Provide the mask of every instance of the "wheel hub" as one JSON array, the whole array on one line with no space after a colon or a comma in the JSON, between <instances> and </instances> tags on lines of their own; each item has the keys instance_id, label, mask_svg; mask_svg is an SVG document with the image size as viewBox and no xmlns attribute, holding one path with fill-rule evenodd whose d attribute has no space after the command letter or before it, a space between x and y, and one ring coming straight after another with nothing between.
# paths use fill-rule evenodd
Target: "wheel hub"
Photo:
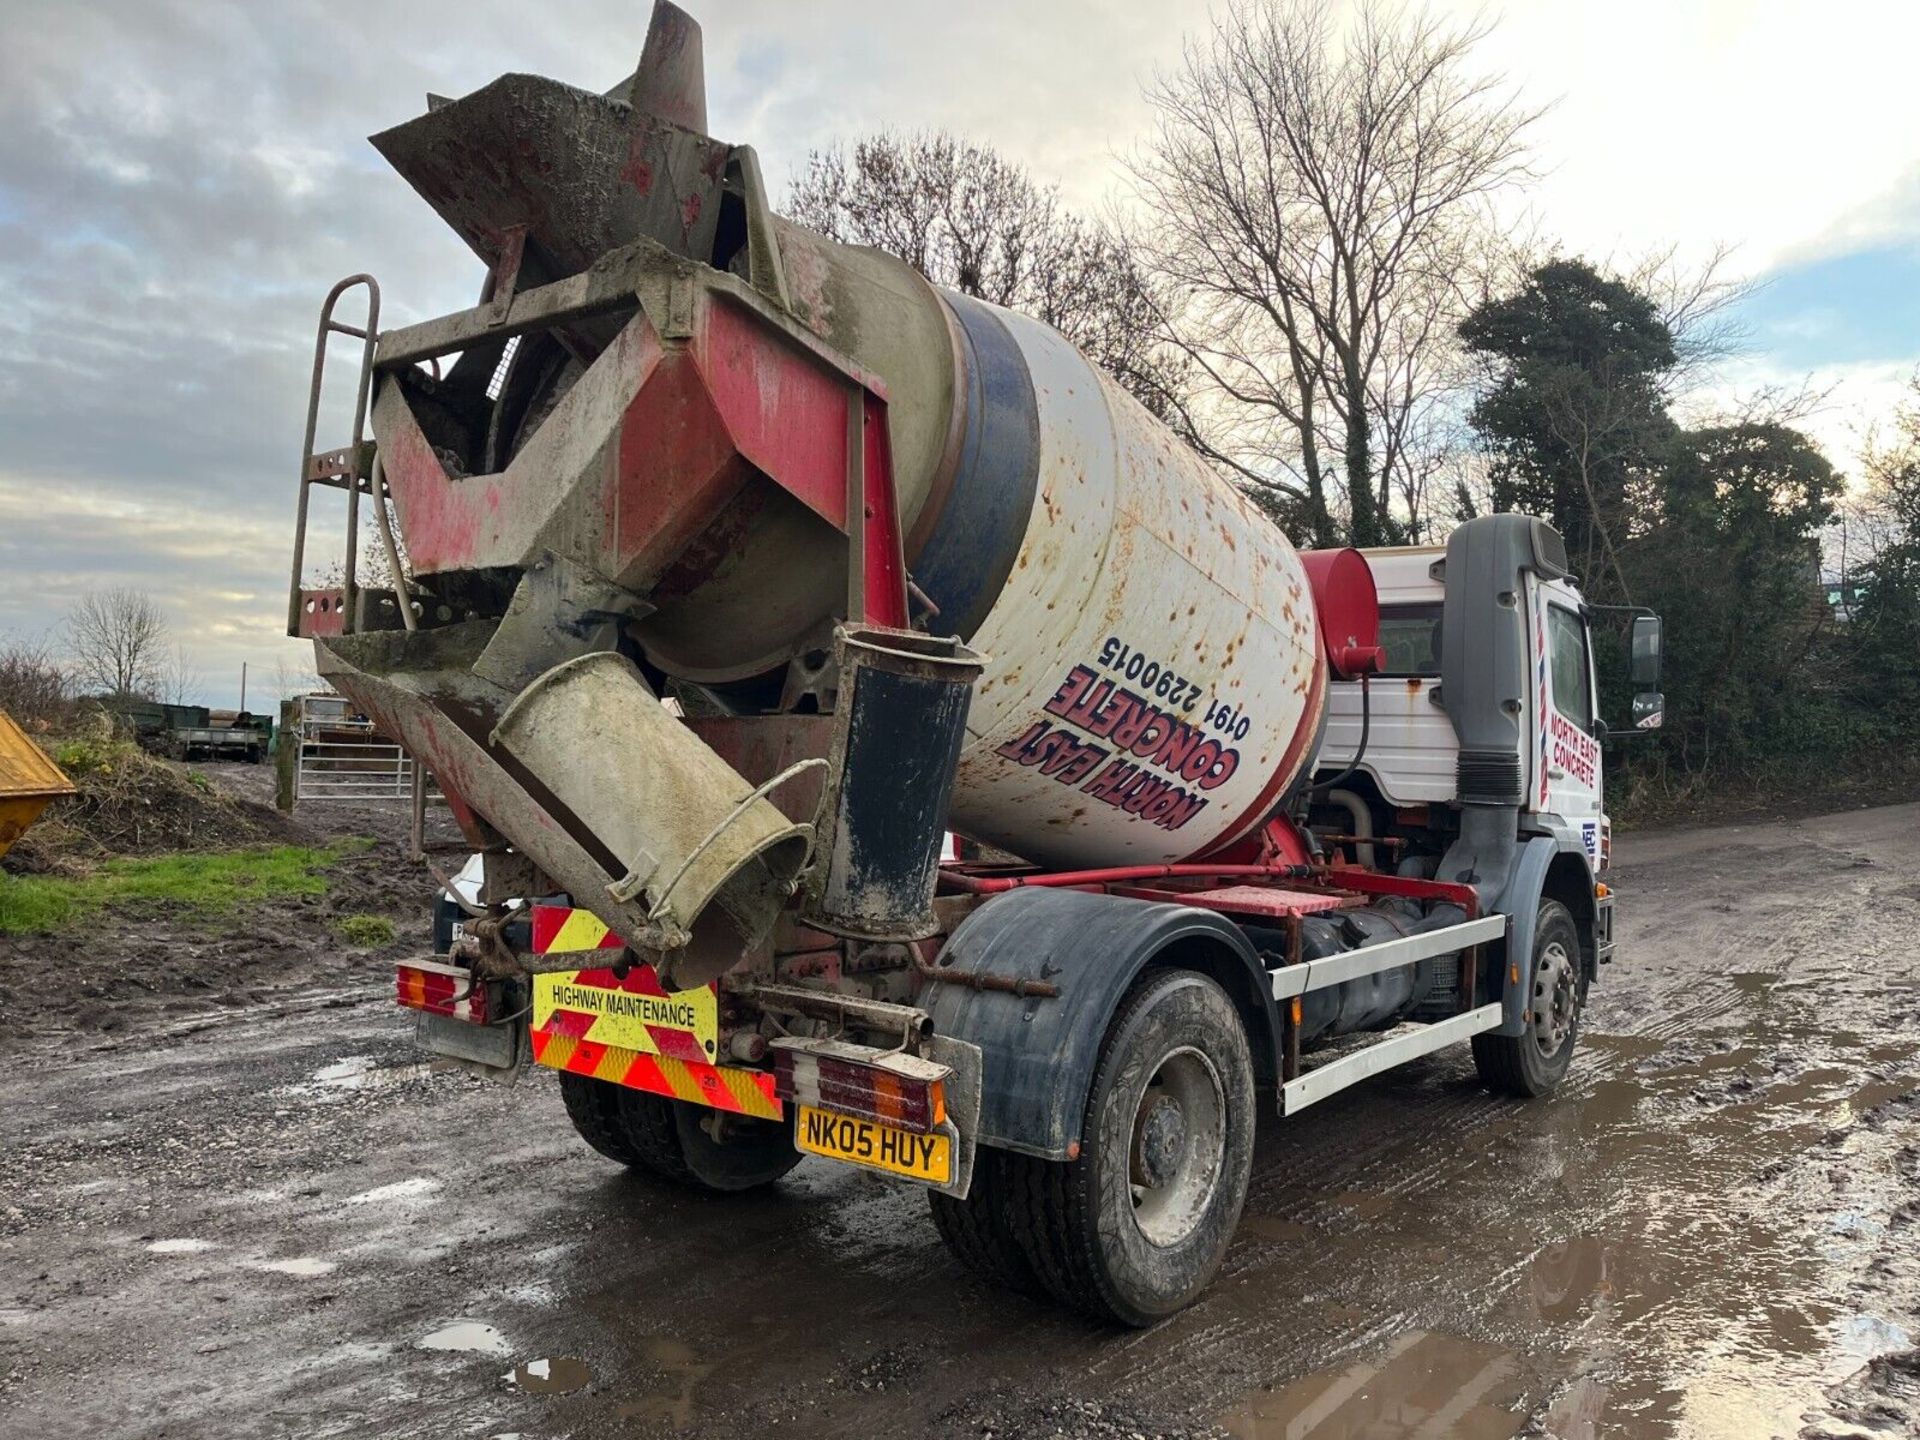
<instances>
[{"instance_id":1,"label":"wheel hub","mask_svg":"<svg viewBox=\"0 0 1920 1440\"><path fill-rule=\"evenodd\" d=\"M1145 1119L1140 1128L1139 1149L1139 1166L1143 1183L1149 1186L1163 1186L1176 1174L1186 1140L1186 1122L1178 1103L1166 1096L1150 1099Z\"/></svg>"},{"instance_id":2,"label":"wheel hub","mask_svg":"<svg viewBox=\"0 0 1920 1440\"><path fill-rule=\"evenodd\" d=\"M1531 1000L1533 1039L1544 1055L1551 1056L1558 1053L1572 1030L1578 1010L1578 979L1576 966L1562 942L1555 939L1543 947L1536 962Z\"/></svg>"},{"instance_id":3,"label":"wheel hub","mask_svg":"<svg viewBox=\"0 0 1920 1440\"><path fill-rule=\"evenodd\" d=\"M1144 1087L1134 1115L1129 1153L1129 1178L1134 1219L1143 1236L1155 1246L1170 1246L1182 1242L1199 1222L1224 1166L1227 1128L1224 1086L1211 1060L1198 1049L1183 1047L1166 1056Z\"/></svg>"}]
</instances>

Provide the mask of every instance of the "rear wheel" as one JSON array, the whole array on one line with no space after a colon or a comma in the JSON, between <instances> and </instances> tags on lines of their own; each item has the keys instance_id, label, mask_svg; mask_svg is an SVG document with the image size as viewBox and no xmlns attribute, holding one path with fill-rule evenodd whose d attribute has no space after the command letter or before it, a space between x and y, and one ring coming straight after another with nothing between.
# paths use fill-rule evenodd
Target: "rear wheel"
<instances>
[{"instance_id":1,"label":"rear wheel","mask_svg":"<svg viewBox=\"0 0 1920 1440\"><path fill-rule=\"evenodd\" d=\"M1237 1009L1216 982L1192 971L1151 971L1130 990L1106 1036L1088 1102L1078 1159L1063 1164L1009 1154L1003 1157L1006 1197L1002 1212L1036 1277L1054 1298L1097 1319L1135 1326L1151 1325L1191 1303L1212 1279L1238 1222L1250 1176L1254 1134L1254 1084L1247 1037Z\"/></svg>"},{"instance_id":2,"label":"rear wheel","mask_svg":"<svg viewBox=\"0 0 1920 1440\"><path fill-rule=\"evenodd\" d=\"M577 1132L590 1146L616 1162L678 1184L711 1191L730 1192L764 1186L784 1176L801 1158L792 1141L791 1127L784 1123L736 1116L565 1071L558 1077L567 1113Z\"/></svg>"},{"instance_id":3,"label":"rear wheel","mask_svg":"<svg viewBox=\"0 0 1920 1440\"><path fill-rule=\"evenodd\" d=\"M1487 1033L1473 1037L1472 1050L1479 1076L1490 1089L1526 1098L1542 1097L1555 1089L1568 1070L1575 1047L1586 988L1579 930L1566 906L1555 900L1542 901L1535 923L1533 952L1523 982L1528 985L1526 1028L1519 1037Z\"/></svg>"},{"instance_id":4,"label":"rear wheel","mask_svg":"<svg viewBox=\"0 0 1920 1440\"><path fill-rule=\"evenodd\" d=\"M930 1208L935 1227L952 1254L979 1277L1016 1292L1034 1297L1045 1293L1006 1216L1007 1183L1006 1165L1010 1157L1004 1152L981 1147L977 1152L971 1186L964 1200L929 1190Z\"/></svg>"}]
</instances>

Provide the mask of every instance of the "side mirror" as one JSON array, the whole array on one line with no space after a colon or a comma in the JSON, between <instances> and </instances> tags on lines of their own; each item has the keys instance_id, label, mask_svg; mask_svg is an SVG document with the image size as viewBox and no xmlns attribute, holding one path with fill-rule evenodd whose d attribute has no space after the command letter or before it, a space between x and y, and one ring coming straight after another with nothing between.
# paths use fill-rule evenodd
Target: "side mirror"
<instances>
[{"instance_id":1,"label":"side mirror","mask_svg":"<svg viewBox=\"0 0 1920 1440\"><path fill-rule=\"evenodd\" d=\"M1634 731L1644 732L1661 728L1664 717L1664 695L1657 691L1647 691L1634 695L1631 708L1631 724Z\"/></svg>"},{"instance_id":2,"label":"side mirror","mask_svg":"<svg viewBox=\"0 0 1920 1440\"><path fill-rule=\"evenodd\" d=\"M1660 617L1645 614L1634 617L1631 626L1631 656L1630 669L1632 684L1650 692L1660 684L1663 652L1663 624ZM1635 701L1635 724L1639 723L1639 701Z\"/></svg>"}]
</instances>

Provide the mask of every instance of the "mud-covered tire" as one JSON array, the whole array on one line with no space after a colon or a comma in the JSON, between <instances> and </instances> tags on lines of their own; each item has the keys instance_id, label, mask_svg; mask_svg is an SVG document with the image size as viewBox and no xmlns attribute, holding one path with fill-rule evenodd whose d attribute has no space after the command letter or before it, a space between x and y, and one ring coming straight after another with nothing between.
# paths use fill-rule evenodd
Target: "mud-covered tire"
<instances>
[{"instance_id":1,"label":"mud-covered tire","mask_svg":"<svg viewBox=\"0 0 1920 1440\"><path fill-rule=\"evenodd\" d=\"M1193 971L1155 970L1140 978L1122 1002L1105 1038L1088 1098L1078 1158L1061 1164L1008 1153L1002 1161L1007 1192L1002 1211L1039 1283L1058 1301L1100 1321L1138 1327L1154 1324L1190 1304L1212 1280L1237 1225L1250 1177L1255 1127L1254 1081L1247 1036L1236 1007L1216 982Z\"/></svg>"},{"instance_id":2,"label":"mud-covered tire","mask_svg":"<svg viewBox=\"0 0 1920 1440\"><path fill-rule=\"evenodd\" d=\"M607 1082L563 1072L559 1077L563 1101L574 1128L591 1147L615 1162L673 1183L714 1192L734 1192L763 1186L784 1177L800 1160L789 1123L724 1117L732 1132L725 1144L715 1140L702 1125L714 1111Z\"/></svg>"},{"instance_id":3,"label":"mud-covered tire","mask_svg":"<svg viewBox=\"0 0 1920 1440\"><path fill-rule=\"evenodd\" d=\"M1545 900L1537 912L1533 948L1522 983L1528 985L1527 1010L1530 1017L1521 1036L1482 1034L1472 1038L1472 1053L1480 1079L1491 1090L1523 1098L1536 1098L1552 1093L1567 1073L1577 1041L1580 1017L1587 990L1578 928L1569 910L1559 901Z\"/></svg>"},{"instance_id":4,"label":"mud-covered tire","mask_svg":"<svg viewBox=\"0 0 1920 1440\"><path fill-rule=\"evenodd\" d=\"M982 1147L977 1153L971 1185L964 1200L929 1190L930 1209L934 1225L950 1252L971 1271L987 1281L1020 1294L1037 1297L1045 1293L1005 1215L1007 1153Z\"/></svg>"}]
</instances>

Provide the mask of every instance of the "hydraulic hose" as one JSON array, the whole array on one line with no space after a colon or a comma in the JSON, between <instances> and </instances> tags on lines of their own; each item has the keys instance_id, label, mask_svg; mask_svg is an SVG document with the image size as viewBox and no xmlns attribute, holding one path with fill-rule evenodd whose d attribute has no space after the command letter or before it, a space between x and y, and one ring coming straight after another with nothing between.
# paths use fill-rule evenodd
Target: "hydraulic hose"
<instances>
[{"instance_id":1,"label":"hydraulic hose","mask_svg":"<svg viewBox=\"0 0 1920 1440\"><path fill-rule=\"evenodd\" d=\"M1356 752L1347 769L1330 779L1318 782L1309 787L1311 793L1320 794L1339 787L1358 773L1367 751L1370 734L1370 675L1363 671L1360 677L1362 701L1362 727Z\"/></svg>"}]
</instances>

